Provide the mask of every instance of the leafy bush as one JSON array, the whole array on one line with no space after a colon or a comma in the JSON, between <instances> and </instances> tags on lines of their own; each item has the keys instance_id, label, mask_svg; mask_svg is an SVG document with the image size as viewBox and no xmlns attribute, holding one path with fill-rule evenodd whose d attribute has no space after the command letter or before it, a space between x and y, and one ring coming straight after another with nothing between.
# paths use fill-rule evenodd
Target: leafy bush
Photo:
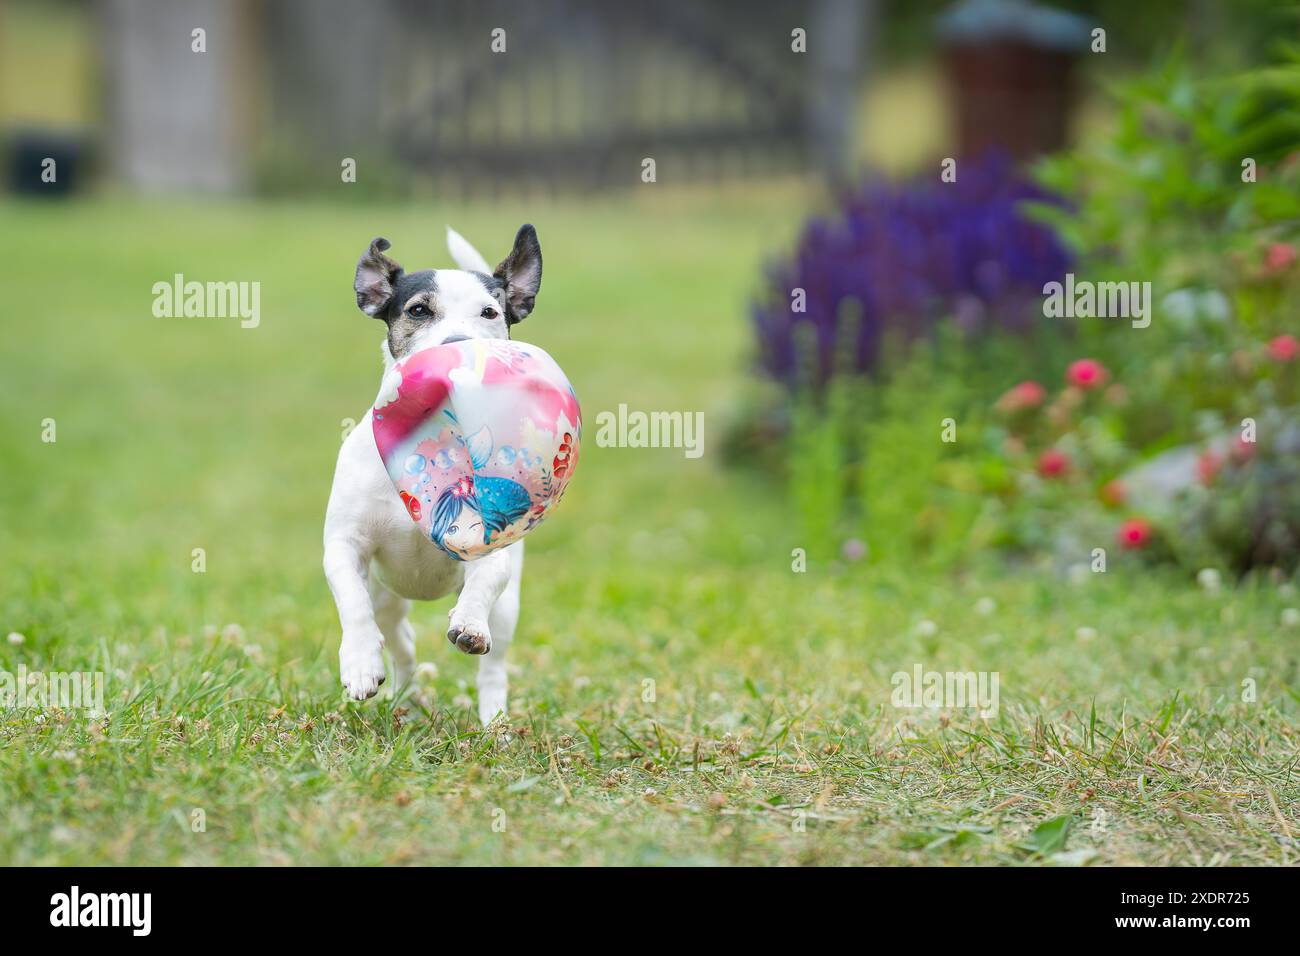
<instances>
[{"instance_id":1,"label":"leafy bush","mask_svg":"<svg viewBox=\"0 0 1300 956\"><path fill-rule=\"evenodd\" d=\"M1300 60L1294 59L1230 79L1198 79L1178 60L1119 89L1121 109L1114 137L1043 164L1044 180L1077 201L1070 210L1037 209L1080 253L1089 280L1152 282L1156 303L1151 327L1137 330L1124 321L1079 320L1076 341L1111 378L1110 388L1091 391L1074 383L1048 402L1021 401L1034 390L1024 384L1002 396L1001 449L1016 489L1002 498L1001 542L1034 548L1066 527L1098 529L1091 507L1101 497L1119 512L1109 518L1114 542L1149 559L1173 558L1191 569L1212 565L1242 571L1258 566L1296 567L1300 562L1300 409L1293 330L1300 285L1295 242L1300 216ZM1063 464L1059 472L1043 475L1043 455Z\"/></svg>"},{"instance_id":2,"label":"leafy bush","mask_svg":"<svg viewBox=\"0 0 1300 956\"><path fill-rule=\"evenodd\" d=\"M1082 564L1098 546L1129 560L1238 571L1300 566L1300 344L1292 335L1300 287L1300 59L1227 80L1195 78L1177 62L1120 88L1115 134L1042 165L1049 194L1025 189L1005 165L961 169L962 193L940 183L868 189L847 202L839 218L811 222L792 261L771 268L766 299L755 311L763 367L789 397L787 464L806 537L821 550L893 561L948 564L990 550ZM1126 319L1045 319L1042 286L1075 269L1081 281L1151 282L1153 322L1138 329ZM940 442L940 421L956 422L958 442ZM806 291L807 312L790 311L792 289ZM1068 194L1071 203L1021 201ZM1077 268L1054 236L1073 249Z\"/></svg>"},{"instance_id":3,"label":"leafy bush","mask_svg":"<svg viewBox=\"0 0 1300 956\"><path fill-rule=\"evenodd\" d=\"M1243 417L1237 430L1221 415L1202 407L1197 437L1149 455L1140 442L1150 419L1160 419L1165 399L1159 389L1116 381L1102 364L1087 358L1070 364L1063 387L1054 393L1029 380L1006 391L995 404L997 420L988 430L991 447L1004 467L999 481L984 488L997 502L993 543L1021 550L1074 548L1079 558L1095 547L1117 547L1147 560L1174 559L1192 569L1215 565L1242 572L1256 565L1294 567L1300 544L1300 456L1300 429L1297 425L1297 343L1283 335L1203 379L1207 392L1277 397L1286 404L1266 406L1262 418Z\"/></svg>"}]
</instances>

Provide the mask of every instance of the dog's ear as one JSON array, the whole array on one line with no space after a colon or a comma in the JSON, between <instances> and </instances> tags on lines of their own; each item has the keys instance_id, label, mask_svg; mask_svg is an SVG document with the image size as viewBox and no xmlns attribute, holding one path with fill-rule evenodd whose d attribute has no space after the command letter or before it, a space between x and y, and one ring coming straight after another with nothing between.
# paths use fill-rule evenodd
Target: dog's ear
<instances>
[{"instance_id":1,"label":"dog's ear","mask_svg":"<svg viewBox=\"0 0 1300 956\"><path fill-rule=\"evenodd\" d=\"M542 276L542 257L536 232L532 224L523 224L517 233L512 251L495 270L494 276L505 281L505 301L508 323L512 325L521 321L532 311Z\"/></svg>"},{"instance_id":2,"label":"dog's ear","mask_svg":"<svg viewBox=\"0 0 1300 956\"><path fill-rule=\"evenodd\" d=\"M387 239L379 237L372 241L367 251L358 262L354 283L358 307L365 313L373 317L379 317L386 309L394 294L394 284L403 271L402 266L383 254L391 245Z\"/></svg>"}]
</instances>

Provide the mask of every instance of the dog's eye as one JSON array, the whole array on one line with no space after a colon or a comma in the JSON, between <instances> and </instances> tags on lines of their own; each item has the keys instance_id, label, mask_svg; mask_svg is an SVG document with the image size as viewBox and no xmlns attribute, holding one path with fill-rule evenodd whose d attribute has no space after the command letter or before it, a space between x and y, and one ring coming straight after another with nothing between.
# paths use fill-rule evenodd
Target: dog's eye
<instances>
[{"instance_id":1,"label":"dog's eye","mask_svg":"<svg viewBox=\"0 0 1300 956\"><path fill-rule=\"evenodd\" d=\"M408 310L409 314L414 317L425 317L430 314L428 309L425 305L417 303Z\"/></svg>"},{"instance_id":2,"label":"dog's eye","mask_svg":"<svg viewBox=\"0 0 1300 956\"><path fill-rule=\"evenodd\" d=\"M496 319L499 315L498 310L493 307L489 306L483 309L480 316L485 319Z\"/></svg>"}]
</instances>

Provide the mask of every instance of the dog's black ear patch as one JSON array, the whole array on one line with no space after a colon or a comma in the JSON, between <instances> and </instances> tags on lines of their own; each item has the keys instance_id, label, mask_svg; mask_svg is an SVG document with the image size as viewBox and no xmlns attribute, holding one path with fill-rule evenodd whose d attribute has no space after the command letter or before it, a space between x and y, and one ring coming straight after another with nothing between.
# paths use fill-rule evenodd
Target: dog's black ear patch
<instances>
[{"instance_id":1,"label":"dog's black ear patch","mask_svg":"<svg viewBox=\"0 0 1300 956\"><path fill-rule=\"evenodd\" d=\"M504 281L506 314L508 324L520 323L533 309L536 296L539 290L542 274L542 259L538 237L532 224L524 224L517 233L512 251L494 272L494 276Z\"/></svg>"},{"instance_id":2,"label":"dog's black ear patch","mask_svg":"<svg viewBox=\"0 0 1300 956\"><path fill-rule=\"evenodd\" d=\"M373 317L382 317L393 297L395 284L403 271L402 266L383 254L391 245L389 241L381 236L373 240L368 249L358 262L354 283L358 307L365 313Z\"/></svg>"}]
</instances>

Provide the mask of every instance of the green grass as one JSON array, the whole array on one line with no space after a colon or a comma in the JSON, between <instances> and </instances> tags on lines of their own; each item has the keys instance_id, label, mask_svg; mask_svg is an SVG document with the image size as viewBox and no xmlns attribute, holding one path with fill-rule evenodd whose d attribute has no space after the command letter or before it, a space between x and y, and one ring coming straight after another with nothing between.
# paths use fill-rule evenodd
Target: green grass
<instances>
[{"instance_id":1,"label":"green grass","mask_svg":"<svg viewBox=\"0 0 1300 956\"><path fill-rule=\"evenodd\" d=\"M1210 595L1176 577L1116 570L1078 585L996 567L942 578L900 566L813 564L792 574L791 549L806 545L781 487L720 460L720 419L746 377L747 302L764 255L786 243L808 203L795 189L768 195L659 194L581 204L458 208L223 204L5 205L0 251L8 271L3 333L0 633L21 632L21 646L0 641L0 670L104 670L110 713L0 711L0 863L1273 863L1297 861L1296 632L1279 624L1294 596L1264 583ZM494 258L525 218L537 223L547 261L543 294L520 335L555 354L576 385L588 417L615 406L706 411L705 457L692 461L671 450L601 449L591 440L562 508L530 538L524 614L515 645L509 738L479 731L472 712L474 661L453 651L442 637L448 601L416 608L420 655L439 669L428 681L433 710L400 712L390 700L345 704L337 679L337 619L320 571L320 524L344 417L360 417L378 384L380 326L351 307L351 269L369 239L383 233L409 268L444 262L441 226L450 221ZM261 281L262 326L244 331L234 319L153 319L150 286L181 271L189 278ZM890 676L918 664L929 670L997 671L1002 699L996 718L893 708ZM57 443L40 442L42 419L57 420ZM191 572L191 549L206 549L207 573ZM1245 678L1258 684L1254 702L1241 700Z\"/></svg>"}]
</instances>

